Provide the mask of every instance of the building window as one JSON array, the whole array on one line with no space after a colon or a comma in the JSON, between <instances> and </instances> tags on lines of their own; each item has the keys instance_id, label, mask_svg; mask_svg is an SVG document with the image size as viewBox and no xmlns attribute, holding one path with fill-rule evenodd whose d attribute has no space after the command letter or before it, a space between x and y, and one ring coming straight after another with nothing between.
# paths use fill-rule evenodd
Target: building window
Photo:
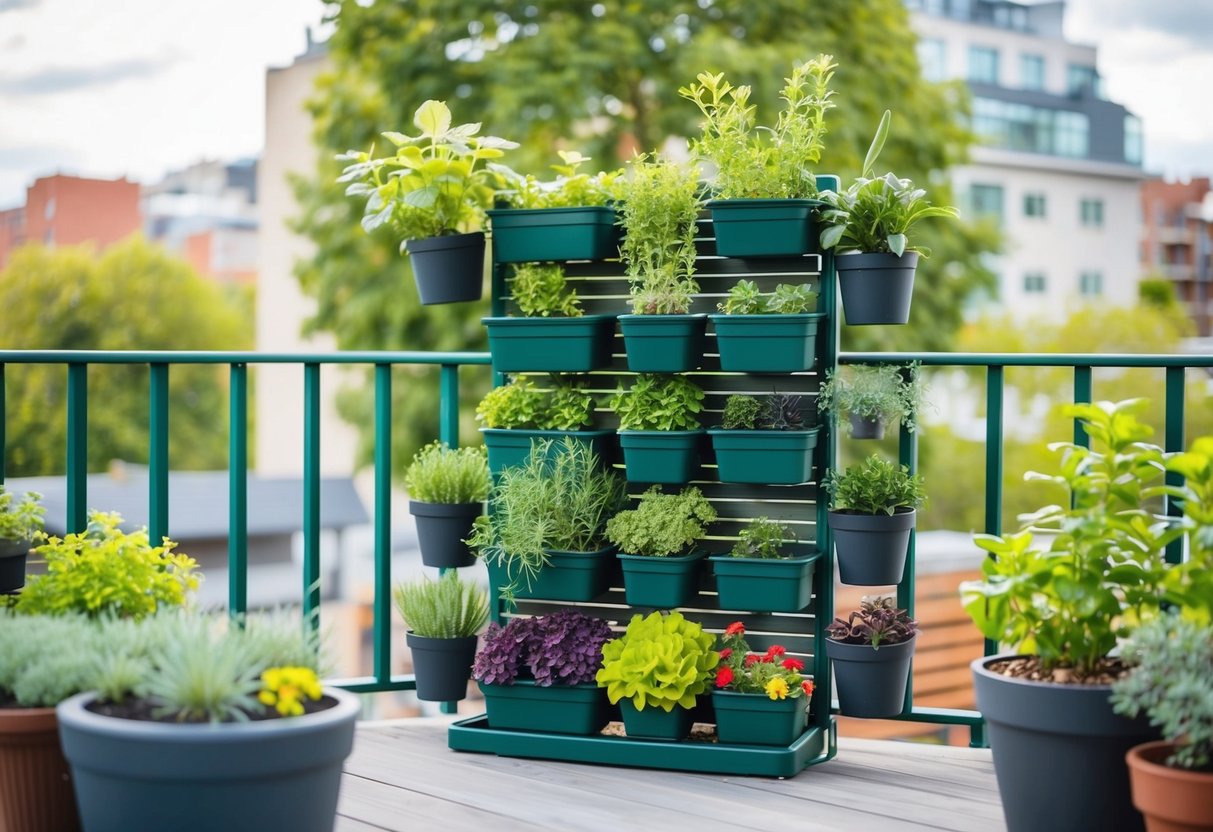
<instances>
[{"instance_id":1,"label":"building window","mask_svg":"<svg viewBox=\"0 0 1213 832\"><path fill-rule=\"evenodd\" d=\"M1047 286L1046 276L1040 272L1026 273L1023 282L1023 289L1025 294L1042 294L1046 292Z\"/></svg>"},{"instance_id":2,"label":"building window","mask_svg":"<svg viewBox=\"0 0 1213 832\"><path fill-rule=\"evenodd\" d=\"M1135 165L1141 165L1143 161L1143 152L1144 146L1142 124L1140 118L1127 113L1124 120L1124 153L1126 162Z\"/></svg>"},{"instance_id":3,"label":"building window","mask_svg":"<svg viewBox=\"0 0 1213 832\"><path fill-rule=\"evenodd\" d=\"M1066 111L1057 111L1055 117L1054 151L1057 155L1075 158L1082 158L1089 155L1089 118L1084 114Z\"/></svg>"},{"instance_id":4,"label":"building window","mask_svg":"<svg viewBox=\"0 0 1213 832\"><path fill-rule=\"evenodd\" d=\"M991 146L1012 150L1081 158L1089 156L1089 118L1082 113L1038 107L988 98L976 97L973 103L972 128Z\"/></svg>"},{"instance_id":5,"label":"building window","mask_svg":"<svg viewBox=\"0 0 1213 832\"><path fill-rule=\"evenodd\" d=\"M1094 66L1069 64L1067 68L1067 92L1071 95L1081 96L1086 95L1103 98L1102 81Z\"/></svg>"},{"instance_id":6,"label":"building window","mask_svg":"<svg viewBox=\"0 0 1213 832\"><path fill-rule=\"evenodd\" d=\"M1041 55L1029 54L1022 54L1020 63L1021 85L1024 90L1043 90L1045 85L1044 76L1044 59Z\"/></svg>"},{"instance_id":7,"label":"building window","mask_svg":"<svg viewBox=\"0 0 1213 832\"><path fill-rule=\"evenodd\" d=\"M945 80L947 76L946 61L946 45L943 40L924 38L917 43L917 53L923 78L929 81L936 82Z\"/></svg>"},{"instance_id":8,"label":"building window","mask_svg":"<svg viewBox=\"0 0 1213 832\"><path fill-rule=\"evenodd\" d=\"M1042 218L1046 216L1046 196L1042 193L1026 193L1024 196L1024 216Z\"/></svg>"},{"instance_id":9,"label":"building window","mask_svg":"<svg viewBox=\"0 0 1213 832\"><path fill-rule=\"evenodd\" d=\"M50 197L46 202L44 208L44 219L48 221L52 220L54 218L56 210L56 201L54 197Z\"/></svg>"},{"instance_id":10,"label":"building window","mask_svg":"<svg viewBox=\"0 0 1213 832\"><path fill-rule=\"evenodd\" d=\"M1085 227L1101 228L1104 223L1104 203L1102 199L1096 198L1083 198L1080 203L1080 222Z\"/></svg>"},{"instance_id":11,"label":"building window","mask_svg":"<svg viewBox=\"0 0 1213 832\"><path fill-rule=\"evenodd\" d=\"M978 46L970 46L968 60L968 80L972 82L997 84L999 77L999 55L996 49Z\"/></svg>"},{"instance_id":12,"label":"building window","mask_svg":"<svg viewBox=\"0 0 1213 832\"><path fill-rule=\"evenodd\" d=\"M980 217L991 217L1001 224L1004 214L1003 200L1004 192L1002 186L985 184L971 184L969 189L970 203L972 213Z\"/></svg>"},{"instance_id":13,"label":"building window","mask_svg":"<svg viewBox=\"0 0 1213 832\"><path fill-rule=\"evenodd\" d=\"M1079 281L1079 294L1084 297L1100 297L1103 293L1102 273L1095 271L1085 271L1080 274Z\"/></svg>"}]
</instances>

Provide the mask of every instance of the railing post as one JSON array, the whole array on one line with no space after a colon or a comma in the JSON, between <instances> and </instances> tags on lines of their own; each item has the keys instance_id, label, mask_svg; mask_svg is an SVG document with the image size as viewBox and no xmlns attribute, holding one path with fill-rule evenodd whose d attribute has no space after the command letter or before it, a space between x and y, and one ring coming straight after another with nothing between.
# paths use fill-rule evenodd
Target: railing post
<instances>
[{"instance_id":1,"label":"railing post","mask_svg":"<svg viewBox=\"0 0 1213 832\"><path fill-rule=\"evenodd\" d=\"M986 469L985 488L985 530L987 534L1000 535L1002 531L1002 501L1004 417L1003 404L1004 366L989 365L987 369ZM992 655L998 651L997 641L984 639L984 650L986 655Z\"/></svg>"},{"instance_id":2,"label":"railing post","mask_svg":"<svg viewBox=\"0 0 1213 832\"><path fill-rule=\"evenodd\" d=\"M458 365L452 364L442 364L440 370L440 440L449 447L454 448L459 445L459 386Z\"/></svg>"},{"instance_id":3,"label":"railing post","mask_svg":"<svg viewBox=\"0 0 1213 832\"><path fill-rule=\"evenodd\" d=\"M897 588L897 606L906 610L912 619L915 614L916 582L916 530L912 527L909 538L907 556L902 578ZM899 464L907 467L912 475L917 474L918 464L918 434L909 430L903 422L900 427L899 444ZM903 714L909 715L913 708L913 674L911 661L911 673L907 680L903 709Z\"/></svg>"},{"instance_id":4,"label":"railing post","mask_svg":"<svg viewBox=\"0 0 1213 832\"><path fill-rule=\"evenodd\" d=\"M66 532L71 533L83 533L87 528L87 363L71 362L68 366L67 417L67 487Z\"/></svg>"},{"instance_id":5,"label":"railing post","mask_svg":"<svg viewBox=\"0 0 1213 832\"><path fill-rule=\"evenodd\" d=\"M149 368L149 540L154 545L159 545L169 533L169 414L168 399L169 365L165 363L152 363Z\"/></svg>"},{"instance_id":6,"label":"railing post","mask_svg":"<svg viewBox=\"0 0 1213 832\"><path fill-rule=\"evenodd\" d=\"M1091 404L1093 394L1092 381L1092 368L1088 366L1074 366L1073 400L1074 404ZM1090 440L1079 419L1075 419L1073 427L1073 444L1086 448L1090 448Z\"/></svg>"},{"instance_id":7,"label":"railing post","mask_svg":"<svg viewBox=\"0 0 1213 832\"><path fill-rule=\"evenodd\" d=\"M243 615L247 607L247 364L233 363L230 367L229 466L229 613L237 618Z\"/></svg>"},{"instance_id":8,"label":"railing post","mask_svg":"<svg viewBox=\"0 0 1213 832\"><path fill-rule=\"evenodd\" d=\"M320 365L316 363L304 363L304 413L303 540L303 616L305 623L315 631L319 631L320 579Z\"/></svg>"},{"instance_id":9,"label":"railing post","mask_svg":"<svg viewBox=\"0 0 1213 832\"><path fill-rule=\"evenodd\" d=\"M0 486L4 485L6 470L6 460L7 456L6 433L7 416L6 401L5 364L0 364Z\"/></svg>"},{"instance_id":10,"label":"railing post","mask_svg":"<svg viewBox=\"0 0 1213 832\"><path fill-rule=\"evenodd\" d=\"M379 684L388 684L391 674L391 632L390 625L391 603L391 493L391 451L392 391L391 364L376 364L374 372L375 380L375 414L374 479L375 501L374 532L375 561L374 596L374 675Z\"/></svg>"},{"instance_id":11,"label":"railing post","mask_svg":"<svg viewBox=\"0 0 1213 832\"><path fill-rule=\"evenodd\" d=\"M1184 432L1185 412L1185 367L1167 367L1165 379L1165 427L1164 450L1168 452L1178 452L1184 450L1185 440ZM1166 551L1166 560L1175 565L1183 560L1183 539L1179 538L1168 544ZM1166 496L1166 514L1170 517L1181 517L1183 513L1177 501L1171 497ZM1167 472L1165 476L1166 485L1181 487L1185 479L1177 473Z\"/></svg>"}]
</instances>

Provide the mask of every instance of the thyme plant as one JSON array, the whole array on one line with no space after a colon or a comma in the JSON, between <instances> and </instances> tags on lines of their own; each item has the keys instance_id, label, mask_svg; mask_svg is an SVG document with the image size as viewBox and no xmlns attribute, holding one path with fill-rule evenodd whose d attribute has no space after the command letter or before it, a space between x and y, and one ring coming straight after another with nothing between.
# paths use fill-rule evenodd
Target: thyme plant
<instances>
[{"instance_id":1,"label":"thyme plant","mask_svg":"<svg viewBox=\"0 0 1213 832\"><path fill-rule=\"evenodd\" d=\"M620 251L631 287L631 307L635 314L686 314L699 287L694 278L696 254L695 239L701 206L697 168L685 169L673 161L640 157L631 163L631 175L623 186L619 220L626 231Z\"/></svg>"}]
</instances>

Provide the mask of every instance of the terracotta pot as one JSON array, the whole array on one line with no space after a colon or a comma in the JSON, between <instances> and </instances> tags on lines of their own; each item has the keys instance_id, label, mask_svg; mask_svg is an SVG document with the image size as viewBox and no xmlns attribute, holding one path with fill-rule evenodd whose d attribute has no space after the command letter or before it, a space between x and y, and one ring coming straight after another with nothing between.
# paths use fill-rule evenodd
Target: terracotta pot
<instances>
[{"instance_id":1,"label":"terracotta pot","mask_svg":"<svg viewBox=\"0 0 1213 832\"><path fill-rule=\"evenodd\" d=\"M1213 773L1172 768L1165 765L1165 761L1174 751L1175 745L1162 740L1134 746L1126 755L1129 771L1133 803L1145 816L1147 832L1213 832Z\"/></svg>"},{"instance_id":2,"label":"terracotta pot","mask_svg":"<svg viewBox=\"0 0 1213 832\"><path fill-rule=\"evenodd\" d=\"M0 832L73 832L80 828L69 768L61 750L55 708L0 709Z\"/></svg>"}]
</instances>

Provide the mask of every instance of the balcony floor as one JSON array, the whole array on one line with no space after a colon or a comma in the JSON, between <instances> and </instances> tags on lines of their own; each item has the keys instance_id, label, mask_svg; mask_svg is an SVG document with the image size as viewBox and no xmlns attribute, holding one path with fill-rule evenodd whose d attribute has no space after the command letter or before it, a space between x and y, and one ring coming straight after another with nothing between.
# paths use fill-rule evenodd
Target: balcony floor
<instances>
[{"instance_id":1,"label":"balcony floor","mask_svg":"<svg viewBox=\"0 0 1213 832\"><path fill-rule=\"evenodd\" d=\"M989 750L842 738L838 757L787 780L708 775L574 764L455 752L447 748L445 719L419 719L367 724L358 728L354 752L346 762L336 832L362 832L431 829L505 832L509 830L563 830L616 832L628 828L773 831L794 820L799 831L822 832L876 828L883 830L967 830L993 832L1005 829Z\"/></svg>"}]
</instances>

